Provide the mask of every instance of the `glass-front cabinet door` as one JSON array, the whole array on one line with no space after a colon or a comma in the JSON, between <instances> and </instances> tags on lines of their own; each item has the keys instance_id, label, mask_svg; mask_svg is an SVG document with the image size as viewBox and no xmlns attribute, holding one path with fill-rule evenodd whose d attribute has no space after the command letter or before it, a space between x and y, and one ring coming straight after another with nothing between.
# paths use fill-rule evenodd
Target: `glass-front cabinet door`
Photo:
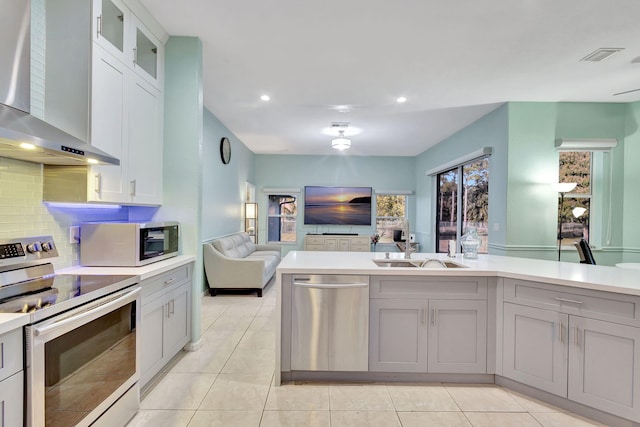
<instances>
[{"instance_id":1,"label":"glass-front cabinet door","mask_svg":"<svg viewBox=\"0 0 640 427\"><path fill-rule=\"evenodd\" d=\"M131 35L135 44L133 48L133 67L135 72L156 88L162 91L162 67L158 66L163 62L164 48L161 42L137 17L133 16L132 19Z\"/></svg>"},{"instance_id":2,"label":"glass-front cabinet door","mask_svg":"<svg viewBox=\"0 0 640 427\"><path fill-rule=\"evenodd\" d=\"M127 53L127 45L125 33L130 17L127 9L123 3L118 0L93 0L94 30L93 32L94 40L109 52L120 60L124 60Z\"/></svg>"},{"instance_id":3,"label":"glass-front cabinet door","mask_svg":"<svg viewBox=\"0 0 640 427\"><path fill-rule=\"evenodd\" d=\"M157 78L158 48L156 44L150 40L140 28L136 28L136 46L134 56L134 61L137 67L141 67L146 72L155 79Z\"/></svg>"}]
</instances>

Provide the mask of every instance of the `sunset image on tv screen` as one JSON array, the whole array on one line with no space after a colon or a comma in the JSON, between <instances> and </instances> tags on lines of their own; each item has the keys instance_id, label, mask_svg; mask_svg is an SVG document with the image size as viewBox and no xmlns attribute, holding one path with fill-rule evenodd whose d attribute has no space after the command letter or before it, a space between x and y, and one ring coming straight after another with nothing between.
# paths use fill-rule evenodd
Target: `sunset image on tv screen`
<instances>
[{"instance_id":1,"label":"sunset image on tv screen","mask_svg":"<svg viewBox=\"0 0 640 427\"><path fill-rule=\"evenodd\" d=\"M372 191L370 187L319 187L305 186L304 217L304 223L308 225L371 225L371 203Z\"/></svg>"}]
</instances>

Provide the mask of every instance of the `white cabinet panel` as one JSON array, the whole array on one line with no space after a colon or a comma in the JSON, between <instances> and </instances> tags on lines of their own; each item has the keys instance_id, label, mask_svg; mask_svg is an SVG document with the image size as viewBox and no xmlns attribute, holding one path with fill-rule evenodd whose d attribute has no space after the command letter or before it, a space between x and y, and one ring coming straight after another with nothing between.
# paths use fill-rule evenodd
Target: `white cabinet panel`
<instances>
[{"instance_id":1,"label":"white cabinet panel","mask_svg":"<svg viewBox=\"0 0 640 427\"><path fill-rule=\"evenodd\" d=\"M568 396L571 400L636 421L640 421L640 370L638 365L640 361L640 329L608 322L574 316L570 316L569 387Z\"/></svg>"},{"instance_id":2,"label":"white cabinet panel","mask_svg":"<svg viewBox=\"0 0 640 427\"><path fill-rule=\"evenodd\" d=\"M1 427L13 427L23 425L24 412L23 410L24 400L23 386L24 388L23 370L8 378L0 382L0 409L1 413L0 424Z\"/></svg>"},{"instance_id":3,"label":"white cabinet panel","mask_svg":"<svg viewBox=\"0 0 640 427\"><path fill-rule=\"evenodd\" d=\"M147 279L140 283L142 289L141 350L140 361L141 377L140 381L141 387L145 386L188 342L191 336L191 307L192 275L193 263L187 267L179 267L154 278Z\"/></svg>"},{"instance_id":4,"label":"white cabinet panel","mask_svg":"<svg viewBox=\"0 0 640 427\"><path fill-rule=\"evenodd\" d=\"M487 368L486 360L487 356L486 346L487 340L487 301L477 300L429 300L429 307L430 319L428 337L428 373L487 373Z\"/></svg>"},{"instance_id":5,"label":"white cabinet panel","mask_svg":"<svg viewBox=\"0 0 640 427\"><path fill-rule=\"evenodd\" d=\"M361 236L315 235L305 235L304 251L341 251L345 252L349 251L354 252L370 252L370 238L367 236Z\"/></svg>"},{"instance_id":6,"label":"white cabinet panel","mask_svg":"<svg viewBox=\"0 0 640 427\"><path fill-rule=\"evenodd\" d=\"M130 101L130 111L128 117L128 168L129 194L131 201L137 204L162 204L163 145L162 130L162 94L156 89L152 87L138 75L131 80Z\"/></svg>"},{"instance_id":7,"label":"white cabinet panel","mask_svg":"<svg viewBox=\"0 0 640 427\"><path fill-rule=\"evenodd\" d=\"M427 372L427 329L426 322L427 300L410 300L372 299L370 303L370 325L371 339L369 365L369 370L376 372Z\"/></svg>"},{"instance_id":8,"label":"white cabinet panel","mask_svg":"<svg viewBox=\"0 0 640 427\"><path fill-rule=\"evenodd\" d=\"M567 341L568 315L547 310L505 303L504 308L503 365L503 376L566 398L567 392Z\"/></svg>"},{"instance_id":9,"label":"white cabinet panel","mask_svg":"<svg viewBox=\"0 0 640 427\"><path fill-rule=\"evenodd\" d=\"M125 95L130 71L120 62L101 48L94 45L93 59L92 100L91 144L121 160L120 166L92 166L92 173L89 178L89 192L87 196L89 201L118 202L124 201L122 197L125 190L127 163L127 99Z\"/></svg>"}]
</instances>

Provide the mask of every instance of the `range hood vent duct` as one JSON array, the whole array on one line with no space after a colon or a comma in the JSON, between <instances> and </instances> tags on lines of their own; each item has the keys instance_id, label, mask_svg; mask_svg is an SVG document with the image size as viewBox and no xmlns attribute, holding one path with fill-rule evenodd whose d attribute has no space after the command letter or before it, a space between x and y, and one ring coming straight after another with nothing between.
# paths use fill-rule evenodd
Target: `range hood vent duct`
<instances>
[{"instance_id":1,"label":"range hood vent duct","mask_svg":"<svg viewBox=\"0 0 640 427\"><path fill-rule=\"evenodd\" d=\"M31 9L29 0L0 0L0 78L0 157L7 157L37 163L59 165L74 165L103 164L120 165L120 160L65 132L29 114L30 106L30 56L31 52L30 39L30 25Z\"/></svg>"}]
</instances>

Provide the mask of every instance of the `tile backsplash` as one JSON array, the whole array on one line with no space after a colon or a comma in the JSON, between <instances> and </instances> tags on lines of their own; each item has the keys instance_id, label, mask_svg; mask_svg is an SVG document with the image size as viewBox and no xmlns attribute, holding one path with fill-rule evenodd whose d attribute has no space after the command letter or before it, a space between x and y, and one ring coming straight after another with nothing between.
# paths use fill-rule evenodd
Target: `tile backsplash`
<instances>
[{"instance_id":1,"label":"tile backsplash","mask_svg":"<svg viewBox=\"0 0 640 427\"><path fill-rule=\"evenodd\" d=\"M66 206L62 207L43 204L42 199L43 188L42 179L42 165L38 164L0 157L0 239L46 235L52 235L60 256L54 264L56 269L79 264L79 245L69 243L69 227L88 221L126 221L128 217L128 207L111 207L107 209L94 208L85 206L73 207Z\"/></svg>"}]
</instances>

